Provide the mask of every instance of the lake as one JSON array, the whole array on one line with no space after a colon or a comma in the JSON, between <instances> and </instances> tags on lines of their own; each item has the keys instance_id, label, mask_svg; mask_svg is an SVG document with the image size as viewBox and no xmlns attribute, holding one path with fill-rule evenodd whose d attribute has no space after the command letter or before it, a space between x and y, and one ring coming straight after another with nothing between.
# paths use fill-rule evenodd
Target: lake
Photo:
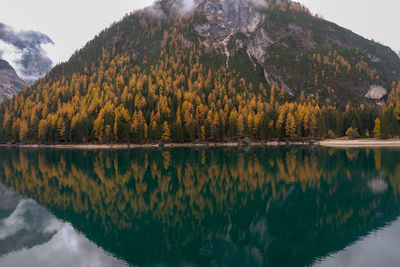
<instances>
[{"instance_id":1,"label":"lake","mask_svg":"<svg viewBox=\"0 0 400 267\"><path fill-rule=\"evenodd\" d=\"M290 146L265 148L152 149L112 150L67 150L0 148L0 266L396 266L400 265L400 149L336 149L315 147Z\"/></svg>"}]
</instances>

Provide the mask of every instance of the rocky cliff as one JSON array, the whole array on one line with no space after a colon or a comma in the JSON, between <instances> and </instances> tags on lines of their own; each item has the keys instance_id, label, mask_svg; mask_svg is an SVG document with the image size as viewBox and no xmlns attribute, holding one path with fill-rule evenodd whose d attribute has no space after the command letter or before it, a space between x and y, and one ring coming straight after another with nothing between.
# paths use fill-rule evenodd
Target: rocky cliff
<instances>
[{"instance_id":1,"label":"rocky cliff","mask_svg":"<svg viewBox=\"0 0 400 267\"><path fill-rule=\"evenodd\" d=\"M265 80L270 84L276 83L292 95L298 97L303 90L307 95L313 96L317 93L333 102L342 103L351 100L357 102L367 101L371 87L377 86L384 91L390 88L390 83L400 77L400 59L394 56L394 52L389 48L365 39L332 23L311 15L308 9L299 4L288 1L208 0L196 0L192 13L202 16L202 21L193 26L196 31L203 39L204 45L218 50L226 56L226 66L229 67L230 58L243 48L256 69L256 65L263 67ZM386 96L380 93L379 98Z\"/></svg>"},{"instance_id":2,"label":"rocky cliff","mask_svg":"<svg viewBox=\"0 0 400 267\"><path fill-rule=\"evenodd\" d=\"M25 83L17 74L7 61L3 60L0 59L0 102L10 98L14 95L21 91L21 90L25 84Z\"/></svg>"}]
</instances>

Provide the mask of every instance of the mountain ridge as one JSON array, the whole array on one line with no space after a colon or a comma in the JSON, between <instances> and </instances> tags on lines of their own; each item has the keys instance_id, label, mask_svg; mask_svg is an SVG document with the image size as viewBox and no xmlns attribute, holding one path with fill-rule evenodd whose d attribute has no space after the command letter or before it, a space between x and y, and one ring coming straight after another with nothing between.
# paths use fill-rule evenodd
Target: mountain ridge
<instances>
[{"instance_id":1,"label":"mountain ridge","mask_svg":"<svg viewBox=\"0 0 400 267\"><path fill-rule=\"evenodd\" d=\"M202 39L204 46L212 48L221 55L226 57L226 67L229 67L229 62L232 52L227 50L237 50L244 49L252 64L256 64L264 70L264 78L269 85L276 83L279 87L283 86L287 92L298 97L304 89L308 95L313 95L317 92L327 98L332 87L339 87L339 100L331 100L335 103L345 105L349 100L356 103L369 103L364 98L373 85L383 86L388 92L392 82L400 79L400 59L394 56L394 52L388 47L367 39L335 24L312 16L308 9L299 4L288 1L273 1L265 2L266 6L255 5L253 1L243 0L235 0L236 6L229 1L217 0L197 0L193 2L194 8L181 7L183 1L164 0L157 2L151 7L145 9L140 12L148 12L162 20L166 19L166 12L172 17L185 16L175 9L182 8L189 11L185 13L195 17L200 21L205 20L207 23L194 25L194 30ZM319 55L324 62L325 57L329 57L330 52L339 54L339 58L328 58L328 65L317 61L318 68L325 69L338 61L343 64L338 67L346 69L350 63L353 70L361 72L357 76L362 76L362 82L356 84L351 77L335 77L335 80L346 80L346 85L330 80L323 83L311 84L316 80L315 75L320 76L325 74L306 72L309 77L301 78L305 73L298 70L306 64L308 70L313 68L309 64L315 64ZM281 11L279 7L282 3L294 5ZM309 30L318 21L323 29ZM283 20L288 20L286 27L273 22ZM305 25L299 26L292 22L297 19ZM297 12L294 18L284 13ZM354 95L350 97L342 95L355 91ZM331 69L326 75L330 74L335 75L335 71ZM323 39L319 44L313 39ZM349 62L356 57L359 62ZM237 25L231 26L237 21L242 21ZM343 52L347 57L340 56ZM318 54L310 61L316 52ZM266 12L273 13L266 16Z\"/></svg>"}]
</instances>

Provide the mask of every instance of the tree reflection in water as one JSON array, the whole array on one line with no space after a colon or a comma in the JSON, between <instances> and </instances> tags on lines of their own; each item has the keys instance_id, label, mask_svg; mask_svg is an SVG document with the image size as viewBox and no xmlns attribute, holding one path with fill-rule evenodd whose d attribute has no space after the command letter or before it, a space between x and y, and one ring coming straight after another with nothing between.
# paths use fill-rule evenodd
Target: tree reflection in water
<instances>
[{"instance_id":1,"label":"tree reflection in water","mask_svg":"<svg viewBox=\"0 0 400 267\"><path fill-rule=\"evenodd\" d=\"M376 150L366 149L342 150L302 147L284 148L254 148L246 150L235 148L104 151L11 149L1 148L0 153L0 181L26 197L32 198L61 219L67 221L98 245L131 264L144 265L164 264L171 265L191 264L204 265L302 266L312 264L314 260L339 250L363 236L393 220L400 214L398 195L400 188L400 150Z\"/></svg>"}]
</instances>

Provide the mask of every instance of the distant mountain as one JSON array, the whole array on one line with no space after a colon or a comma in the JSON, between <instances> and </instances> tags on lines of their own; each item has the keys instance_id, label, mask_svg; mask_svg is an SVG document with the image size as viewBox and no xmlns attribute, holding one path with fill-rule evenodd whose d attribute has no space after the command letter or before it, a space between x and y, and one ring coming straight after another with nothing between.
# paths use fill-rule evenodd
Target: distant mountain
<instances>
[{"instance_id":1,"label":"distant mountain","mask_svg":"<svg viewBox=\"0 0 400 267\"><path fill-rule=\"evenodd\" d=\"M48 73L54 64L41 46L45 44L53 44L53 42L49 36L40 32L34 31L16 31L11 27L0 22L0 44L5 43L6 45L0 47L0 58L8 61L15 69L18 74L28 85L32 85L37 79L42 77Z\"/></svg>"},{"instance_id":2,"label":"distant mountain","mask_svg":"<svg viewBox=\"0 0 400 267\"><path fill-rule=\"evenodd\" d=\"M160 139L177 141L210 140L231 140L247 136L253 138L323 138L327 136L342 136L351 127L364 136L369 136L374 129L375 119L379 116L376 106L390 102L397 103L395 93L387 94L395 87L400 79L400 59L390 48L364 38L348 30L311 14L308 9L293 1L277 0L260 1L240 0L197 0L193 1L161 0L148 8L132 13L102 32L73 55L68 62L56 66L47 75L10 102L0 106L0 141L24 140L50 142L66 141L87 142L155 141ZM397 134L397 127L381 125L386 137ZM393 120L385 118L383 124L398 123L393 114ZM361 107L354 112L350 107Z\"/></svg>"},{"instance_id":3,"label":"distant mountain","mask_svg":"<svg viewBox=\"0 0 400 267\"><path fill-rule=\"evenodd\" d=\"M16 94L21 91L21 89L25 86L25 82L20 78L12 67L7 61L0 59L0 102L10 98Z\"/></svg>"}]
</instances>

